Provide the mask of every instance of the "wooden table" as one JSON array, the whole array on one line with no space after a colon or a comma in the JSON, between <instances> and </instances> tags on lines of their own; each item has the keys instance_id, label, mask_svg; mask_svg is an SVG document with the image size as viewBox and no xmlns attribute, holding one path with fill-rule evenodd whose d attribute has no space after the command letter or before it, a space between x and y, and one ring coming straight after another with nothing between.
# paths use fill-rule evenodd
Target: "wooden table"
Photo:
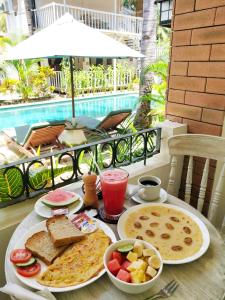
<instances>
[{"instance_id":1,"label":"wooden table","mask_svg":"<svg viewBox=\"0 0 225 300\"><path fill-rule=\"evenodd\" d=\"M195 214L205 223L209 231L211 240L210 246L207 252L201 258L194 262L187 264L170 266L172 265L164 265L163 271L159 280L153 288L143 294L133 295L125 294L112 285L106 274L94 283L81 289L70 292L54 294L58 300L119 300L117 299L123 300L127 299L132 300L141 300L155 293L163 287L170 281L174 279L179 282L179 287L175 293L170 299L185 300L222 300L225 292L225 244L217 230L215 228L207 219L191 206L172 196L168 196L168 203L170 203L182 207ZM23 235L31 226L43 220L43 218L39 217L33 210L16 229L9 243L6 254L6 258L9 255L19 237ZM14 275L10 266L10 262L6 259L5 264L5 272L7 282L20 283ZM131 206L136 204L131 200L127 200L126 206ZM110 225L112 229L116 232L116 225Z\"/></svg>"}]
</instances>

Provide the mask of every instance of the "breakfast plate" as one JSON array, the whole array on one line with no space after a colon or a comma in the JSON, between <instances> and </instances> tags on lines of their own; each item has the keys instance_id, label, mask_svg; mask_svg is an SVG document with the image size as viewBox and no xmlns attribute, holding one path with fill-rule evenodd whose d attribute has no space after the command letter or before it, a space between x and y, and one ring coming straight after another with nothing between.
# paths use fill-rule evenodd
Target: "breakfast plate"
<instances>
[{"instance_id":1,"label":"breakfast plate","mask_svg":"<svg viewBox=\"0 0 225 300\"><path fill-rule=\"evenodd\" d=\"M46 206L42 201L45 196L45 195L36 201L34 208L35 212L40 216L45 218L49 218L52 217L52 212L51 207ZM77 199L78 200L72 203L73 204L68 205L69 212L68 215L74 214L75 213L79 211L83 206L83 199L80 195L76 193Z\"/></svg>"},{"instance_id":2,"label":"breakfast plate","mask_svg":"<svg viewBox=\"0 0 225 300\"><path fill-rule=\"evenodd\" d=\"M160 190L160 197L158 199L151 201L146 201L140 198L140 195L139 197L138 192L131 197L131 198L134 202L142 204L149 203L162 203L166 202L167 198L167 193L162 187Z\"/></svg>"},{"instance_id":3,"label":"breakfast plate","mask_svg":"<svg viewBox=\"0 0 225 300\"><path fill-rule=\"evenodd\" d=\"M150 203L146 204L142 204L130 208L122 214L118 222L117 228L120 239L135 238L142 239L154 245L159 251L165 264L182 264L191 262L201 257L208 249L210 242L210 238L208 230L205 224L195 215L184 209L174 205L162 203Z\"/></svg>"},{"instance_id":4,"label":"breakfast plate","mask_svg":"<svg viewBox=\"0 0 225 300\"><path fill-rule=\"evenodd\" d=\"M102 276L105 272L104 268L99 271L96 275L88 280L76 285L74 285L63 287L56 287L46 286L39 283L37 281L34 277L24 277L17 273L16 269L13 264L10 264L10 266L13 270L17 278L24 284L32 288L39 290L47 289L52 292L65 292L78 289L88 285L92 283ZM36 233L40 232L41 231L47 231L46 224L46 219L30 228L26 233L18 242L15 246L14 249L21 249L25 248L25 244L28 239ZM104 233L106 235L111 239L111 243L116 241L116 237L114 233L110 228L110 227L103 222L97 219L92 219L96 221L96 222L99 229L101 229ZM47 270L47 265L39 259L37 259L41 266L41 273L39 274L43 274L43 272Z\"/></svg>"}]
</instances>

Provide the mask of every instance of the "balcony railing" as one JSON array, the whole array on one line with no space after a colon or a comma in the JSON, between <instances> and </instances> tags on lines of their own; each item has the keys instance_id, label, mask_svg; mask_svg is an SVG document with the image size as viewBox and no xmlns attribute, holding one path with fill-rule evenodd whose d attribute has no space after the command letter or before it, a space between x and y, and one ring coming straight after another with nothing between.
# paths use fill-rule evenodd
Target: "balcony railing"
<instances>
[{"instance_id":1,"label":"balcony railing","mask_svg":"<svg viewBox=\"0 0 225 300\"><path fill-rule=\"evenodd\" d=\"M81 180L82 174L88 171L95 166L92 160L93 155L101 168L119 167L128 165L142 160L146 164L146 159L160 152L161 128L152 128L132 133L113 137L87 144L44 154L40 156L27 159L0 166L0 208L5 207L35 196L41 193ZM89 154L91 151L92 155Z\"/></svg>"},{"instance_id":2,"label":"balcony railing","mask_svg":"<svg viewBox=\"0 0 225 300\"><path fill-rule=\"evenodd\" d=\"M59 4L59 3L52 2L52 3L46 5L36 9L32 10L33 14L34 25L35 29L42 29L50 25L67 12L71 14L76 20L80 21L89 26L102 31L112 32L116 32L134 34L142 34L142 18L107 12L100 11L68 5Z\"/></svg>"}]
</instances>

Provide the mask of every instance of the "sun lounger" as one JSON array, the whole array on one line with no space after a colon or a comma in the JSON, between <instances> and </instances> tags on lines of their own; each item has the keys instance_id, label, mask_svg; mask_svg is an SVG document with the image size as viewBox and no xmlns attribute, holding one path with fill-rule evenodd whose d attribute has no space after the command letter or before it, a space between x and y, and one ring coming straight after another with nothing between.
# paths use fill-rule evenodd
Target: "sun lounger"
<instances>
[{"instance_id":1,"label":"sun lounger","mask_svg":"<svg viewBox=\"0 0 225 300\"><path fill-rule=\"evenodd\" d=\"M84 116L80 117L76 117L76 121L81 125L92 131L96 131L111 132L116 131L118 126L124 121L126 120L129 115L131 115L132 111L131 109L122 109L124 110L119 110L110 112L102 121L100 121L96 119Z\"/></svg>"},{"instance_id":2,"label":"sun lounger","mask_svg":"<svg viewBox=\"0 0 225 300\"><path fill-rule=\"evenodd\" d=\"M25 125L23 126L15 127L15 131L16 135L15 134L14 140L18 145L20 147L22 146L25 150L29 150L29 149L33 150L34 153L35 151L34 149L40 146L42 151L46 146L62 148L62 146L58 139L58 138L65 128L65 126L64 121L58 121L56 122L47 122L39 123L31 125Z\"/></svg>"}]
</instances>

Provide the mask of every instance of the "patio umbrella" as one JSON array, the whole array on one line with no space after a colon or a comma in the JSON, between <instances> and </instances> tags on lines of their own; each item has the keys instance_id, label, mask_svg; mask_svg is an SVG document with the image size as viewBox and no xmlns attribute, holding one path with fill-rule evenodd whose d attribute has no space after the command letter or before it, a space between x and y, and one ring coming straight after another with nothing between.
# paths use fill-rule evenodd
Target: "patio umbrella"
<instances>
[{"instance_id":1,"label":"patio umbrella","mask_svg":"<svg viewBox=\"0 0 225 300\"><path fill-rule=\"evenodd\" d=\"M14 47L9 50L2 58L5 60L28 59L39 58L46 58L69 57L70 62L71 82L72 108L72 117L75 118L74 93L74 85L73 70L72 57L98 57L105 58L128 58L130 57L139 58L144 56L142 54L113 39L97 30L85 25L82 23L75 20L70 14L67 13L59 19L53 24L31 36Z\"/></svg>"}]
</instances>

